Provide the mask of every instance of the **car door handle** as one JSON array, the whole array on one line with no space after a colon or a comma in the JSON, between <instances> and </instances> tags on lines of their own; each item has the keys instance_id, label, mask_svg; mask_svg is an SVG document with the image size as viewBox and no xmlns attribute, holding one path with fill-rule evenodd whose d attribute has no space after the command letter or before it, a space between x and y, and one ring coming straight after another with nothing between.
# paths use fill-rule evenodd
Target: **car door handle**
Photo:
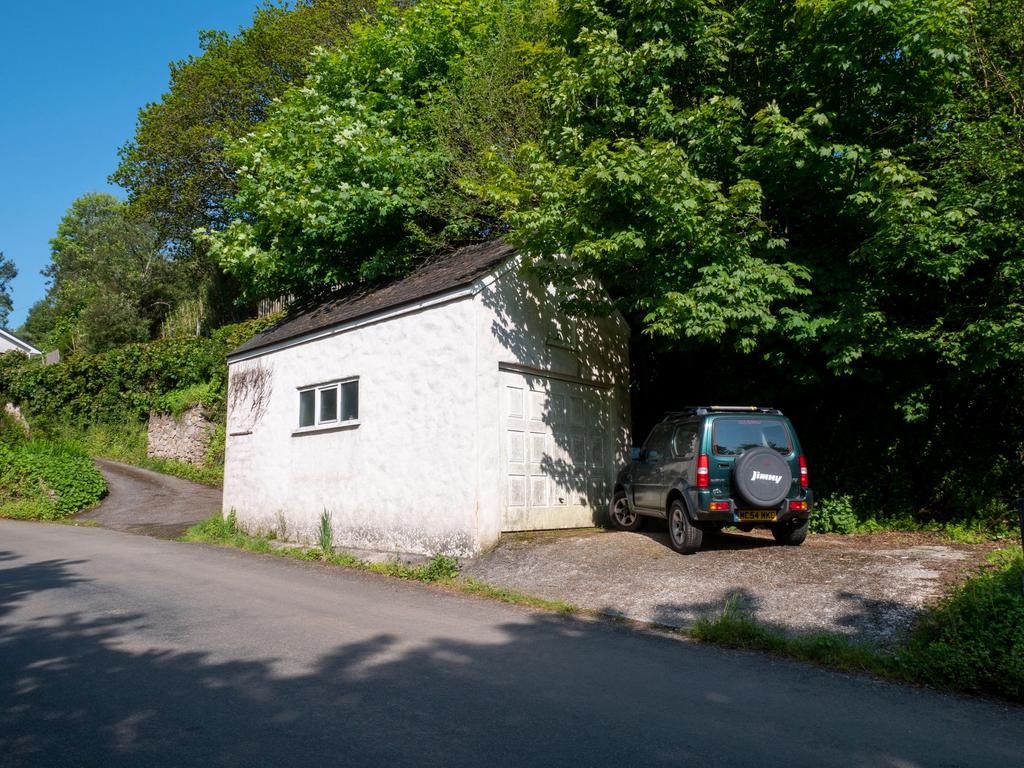
<instances>
[{"instance_id":1,"label":"car door handle","mask_svg":"<svg viewBox=\"0 0 1024 768\"><path fill-rule=\"evenodd\" d=\"M730 464L726 463L717 463L717 467L720 468L729 468Z\"/></svg>"}]
</instances>

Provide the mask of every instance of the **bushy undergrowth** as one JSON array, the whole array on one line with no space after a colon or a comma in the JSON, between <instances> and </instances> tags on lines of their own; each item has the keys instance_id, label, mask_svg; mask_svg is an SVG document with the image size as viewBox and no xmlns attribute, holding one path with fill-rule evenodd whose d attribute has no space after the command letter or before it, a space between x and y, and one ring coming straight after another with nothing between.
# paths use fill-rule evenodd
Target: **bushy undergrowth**
<instances>
[{"instance_id":1,"label":"bushy undergrowth","mask_svg":"<svg viewBox=\"0 0 1024 768\"><path fill-rule=\"evenodd\" d=\"M222 484L227 352L277 320L276 315L220 328L209 337L174 338L124 346L104 353L74 357L56 365L44 366L37 360L14 354L0 356L0 403L7 401L21 405L37 435L88 454L129 463L216 487ZM148 458L146 448L146 420L151 410L179 415L192 405L200 405L219 426L212 440L204 465ZM1 425L6 434L9 424Z\"/></svg>"},{"instance_id":2,"label":"bushy undergrowth","mask_svg":"<svg viewBox=\"0 0 1024 768\"><path fill-rule=\"evenodd\" d=\"M852 496L845 494L837 494L825 497L816 502L810 521L809 529L812 533L865 534L889 531L904 532L927 532L938 533L960 543L974 543L1013 536L1012 513L1005 504L996 500L979 509L973 510L963 519L946 521L924 520L911 514L889 515L864 511Z\"/></svg>"},{"instance_id":3,"label":"bushy undergrowth","mask_svg":"<svg viewBox=\"0 0 1024 768\"><path fill-rule=\"evenodd\" d=\"M1024 559L1019 549L994 552L988 566L921 616L899 654L898 661L907 675L926 683L968 691L997 694L1019 701L1024 701L1024 596L1022 592L1022 574Z\"/></svg>"},{"instance_id":4,"label":"bushy undergrowth","mask_svg":"<svg viewBox=\"0 0 1024 768\"><path fill-rule=\"evenodd\" d=\"M277 315L219 328L208 337L173 338L128 345L103 353L77 356L55 365L45 366L38 360L14 354L0 356L0 399L20 404L31 419L41 416L78 422L117 422L128 418L139 421L158 405L172 411L199 402L214 410L222 407L226 388L226 355L235 347L276 321Z\"/></svg>"},{"instance_id":5,"label":"bushy undergrowth","mask_svg":"<svg viewBox=\"0 0 1024 768\"><path fill-rule=\"evenodd\" d=\"M815 506L809 524L809 530L813 533L834 533L845 534L852 533L857 529L858 523L857 515L854 511L852 498L848 495L835 495L821 499Z\"/></svg>"},{"instance_id":6,"label":"bushy undergrowth","mask_svg":"<svg viewBox=\"0 0 1024 768\"><path fill-rule=\"evenodd\" d=\"M26 440L0 443L0 516L17 518L54 520L64 518L96 504L106 492L106 482L88 455L73 444L40 439Z\"/></svg>"},{"instance_id":7,"label":"bushy undergrowth","mask_svg":"<svg viewBox=\"0 0 1024 768\"><path fill-rule=\"evenodd\" d=\"M221 487L223 479L223 461L224 429L218 429L213 436L205 461L201 466L184 462L147 457L147 428L145 423L127 418L119 422L94 422L80 423L39 420L39 432L53 439L78 446L84 452L92 456L109 459L149 469L213 487Z\"/></svg>"}]
</instances>

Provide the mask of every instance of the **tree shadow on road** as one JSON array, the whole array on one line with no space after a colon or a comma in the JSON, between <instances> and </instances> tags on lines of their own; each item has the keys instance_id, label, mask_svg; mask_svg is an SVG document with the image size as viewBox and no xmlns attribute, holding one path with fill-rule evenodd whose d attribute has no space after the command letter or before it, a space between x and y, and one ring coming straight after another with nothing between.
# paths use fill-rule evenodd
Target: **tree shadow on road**
<instances>
[{"instance_id":1,"label":"tree shadow on road","mask_svg":"<svg viewBox=\"0 0 1024 768\"><path fill-rule=\"evenodd\" d=\"M750 657L638 633L618 626L526 612L498 626L494 637L468 642L455 625L450 634L413 642L390 634L360 635L361 617L339 616L340 637L349 637L307 664L285 647L259 648L259 659L225 659L222 647L179 651L140 646L153 633L140 631L156 618L143 614L91 615L85 611L0 625L0 766L274 766L322 764L509 765L537 764L620 765L744 764L771 743L780 762L795 765L836 763L836 755L856 754L882 765L883 750L865 743L862 733L832 735L827 746L804 734L801 718L791 718L793 730L768 714L794 707L785 672ZM922 703L920 695L894 690L861 718L874 743L910 765L935 752L934 734L909 734L897 715L916 706L924 718L941 717L942 704ZM61 589L79 583L67 560L9 566L0 571L0 604L9 612L35 590ZM991 728L1006 737L991 739L992 764L1011 763L1016 742L1006 723L994 717ZM843 688L821 685L814 698L821 711L841 708L852 682ZM636 730L647 712L671 717L671 727ZM609 658L629 658L630 664L609 664ZM866 681L861 692L876 693Z\"/></svg>"}]
</instances>

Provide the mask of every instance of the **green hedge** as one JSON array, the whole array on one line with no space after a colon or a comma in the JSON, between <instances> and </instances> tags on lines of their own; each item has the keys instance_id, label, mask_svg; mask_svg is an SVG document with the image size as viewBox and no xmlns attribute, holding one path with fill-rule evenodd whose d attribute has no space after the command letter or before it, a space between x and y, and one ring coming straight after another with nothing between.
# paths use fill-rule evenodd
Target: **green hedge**
<instances>
[{"instance_id":1,"label":"green hedge","mask_svg":"<svg viewBox=\"0 0 1024 768\"><path fill-rule=\"evenodd\" d=\"M105 480L86 453L71 443L37 440L0 444L0 516L45 519L60 519L93 506L105 495L107 488Z\"/></svg>"},{"instance_id":2,"label":"green hedge","mask_svg":"<svg viewBox=\"0 0 1024 768\"><path fill-rule=\"evenodd\" d=\"M202 391L204 405L222 406L226 385L226 356L229 351L271 324L278 317L272 316L218 329L209 337L174 338L124 346L104 353L74 357L48 367L19 355L0 355L0 401L6 400L20 404L31 417L86 422L121 420L126 417L144 418L159 400L170 393L183 390Z\"/></svg>"}]
</instances>

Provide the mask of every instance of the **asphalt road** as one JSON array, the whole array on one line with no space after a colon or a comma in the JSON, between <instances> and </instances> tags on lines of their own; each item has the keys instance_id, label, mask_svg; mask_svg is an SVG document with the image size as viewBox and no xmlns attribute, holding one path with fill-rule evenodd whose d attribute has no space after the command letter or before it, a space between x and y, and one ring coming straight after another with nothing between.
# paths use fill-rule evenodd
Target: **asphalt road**
<instances>
[{"instance_id":1,"label":"asphalt road","mask_svg":"<svg viewBox=\"0 0 1024 768\"><path fill-rule=\"evenodd\" d=\"M107 481L108 494L96 508L77 515L78 519L92 520L106 528L165 538L177 538L191 525L221 511L222 494L220 489L208 487L146 469L99 458L96 462Z\"/></svg>"},{"instance_id":2,"label":"asphalt road","mask_svg":"<svg viewBox=\"0 0 1024 768\"><path fill-rule=\"evenodd\" d=\"M576 765L809 766L1020 766L1024 744L1024 709L851 677L759 655L724 651L608 623L543 614L366 574L105 530L0 521L0 766Z\"/></svg>"}]
</instances>

